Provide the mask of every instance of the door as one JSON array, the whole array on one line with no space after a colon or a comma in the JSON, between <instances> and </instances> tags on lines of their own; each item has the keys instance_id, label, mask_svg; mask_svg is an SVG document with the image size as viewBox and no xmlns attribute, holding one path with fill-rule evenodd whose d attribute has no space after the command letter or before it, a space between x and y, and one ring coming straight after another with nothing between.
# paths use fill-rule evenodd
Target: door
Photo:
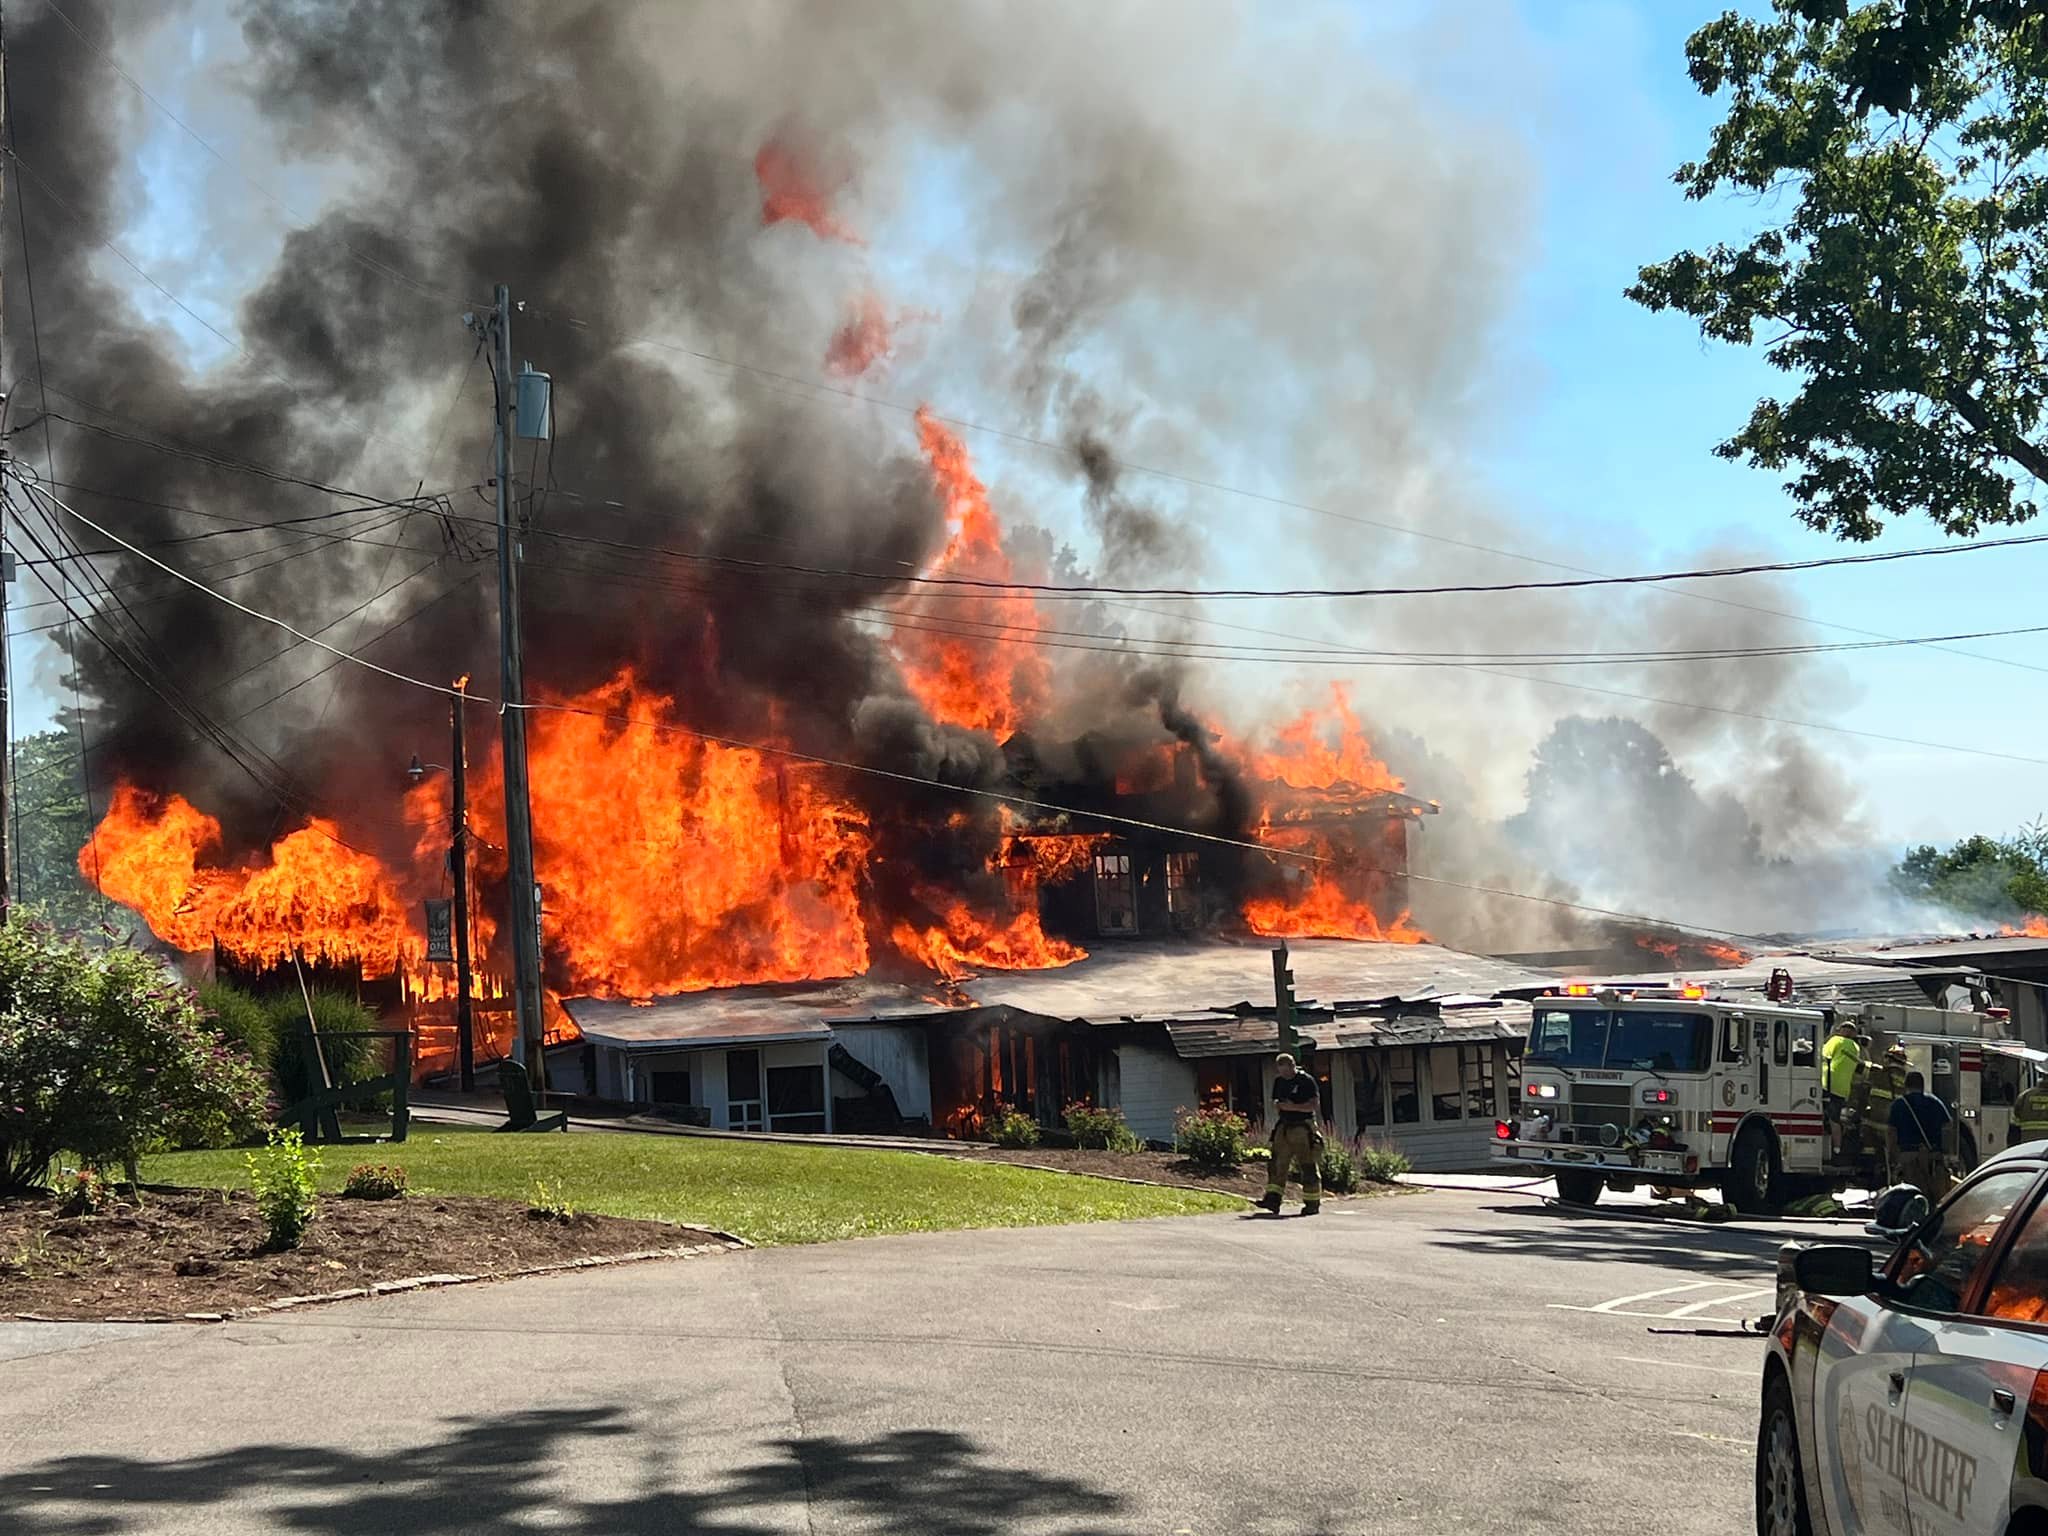
<instances>
[{"instance_id":1,"label":"door","mask_svg":"<svg viewBox=\"0 0 2048 1536\"><path fill-rule=\"evenodd\" d=\"M1926 1329L1916 1318L1889 1310L1874 1295L1844 1300L1835 1307L1819 1345L1813 1388L1812 1424L1818 1476L1829 1530L1839 1536L1904 1536L1908 1532L1903 1465L1895 1455L1912 1364Z\"/></svg>"},{"instance_id":2,"label":"door","mask_svg":"<svg viewBox=\"0 0 2048 1536\"><path fill-rule=\"evenodd\" d=\"M1914 1302L1931 1282L1936 1311L1911 1369L1906 1419L1913 1456L1906 1501L1913 1529L1959 1536L1999 1536L2006 1530L2016 1459L2027 1452L2024 1433L2034 1377L2048 1362L2048 1258L2048 1208L2037 1203L2007 1247L1994 1247L2001 1224L2034 1183L2038 1169L2026 1165L1986 1176L1959 1191L1950 1204L1956 1245L1911 1292Z\"/></svg>"},{"instance_id":3,"label":"door","mask_svg":"<svg viewBox=\"0 0 2048 1536\"><path fill-rule=\"evenodd\" d=\"M765 1123L760 1053L758 1049L733 1049L726 1052L727 1100L727 1127L736 1130L763 1130Z\"/></svg>"}]
</instances>

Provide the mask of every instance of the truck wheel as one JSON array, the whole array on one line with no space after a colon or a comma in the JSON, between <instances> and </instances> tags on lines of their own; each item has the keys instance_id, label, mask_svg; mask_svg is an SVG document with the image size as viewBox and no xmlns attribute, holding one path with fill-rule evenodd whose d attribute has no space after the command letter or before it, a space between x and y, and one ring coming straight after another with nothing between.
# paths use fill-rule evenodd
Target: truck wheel
<instances>
[{"instance_id":1,"label":"truck wheel","mask_svg":"<svg viewBox=\"0 0 2048 1536\"><path fill-rule=\"evenodd\" d=\"M1812 1524L1805 1491L1794 1406L1788 1378L1781 1371L1774 1374L1764 1394L1755 1462L1756 1527L1759 1536L1812 1536Z\"/></svg>"},{"instance_id":2,"label":"truck wheel","mask_svg":"<svg viewBox=\"0 0 2048 1536\"><path fill-rule=\"evenodd\" d=\"M1769 1216L1778 1214L1782 1204L1776 1151L1768 1132L1753 1124L1739 1136L1731 1160L1730 1174L1723 1193L1739 1213L1750 1216Z\"/></svg>"},{"instance_id":3,"label":"truck wheel","mask_svg":"<svg viewBox=\"0 0 2048 1536\"><path fill-rule=\"evenodd\" d=\"M1966 1175L1978 1167L1979 1155L1976 1140L1973 1132L1968 1127L1958 1127L1957 1149L1961 1172Z\"/></svg>"},{"instance_id":4,"label":"truck wheel","mask_svg":"<svg viewBox=\"0 0 2048 1536\"><path fill-rule=\"evenodd\" d=\"M1560 1170L1556 1175L1559 1197L1565 1203L1590 1207L1597 1203L1603 1187L1603 1180L1600 1175L1582 1170Z\"/></svg>"}]
</instances>

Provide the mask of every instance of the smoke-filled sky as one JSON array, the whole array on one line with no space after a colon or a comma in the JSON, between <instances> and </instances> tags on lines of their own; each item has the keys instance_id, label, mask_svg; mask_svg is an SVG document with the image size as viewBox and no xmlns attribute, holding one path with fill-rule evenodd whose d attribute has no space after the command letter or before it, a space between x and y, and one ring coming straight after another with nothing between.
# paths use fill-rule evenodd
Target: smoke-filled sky
<instances>
[{"instance_id":1,"label":"smoke-filled sky","mask_svg":"<svg viewBox=\"0 0 2048 1536\"><path fill-rule=\"evenodd\" d=\"M1007 527L1041 527L1050 565L1120 582L1237 585L1491 581L1831 553L1768 480L1710 455L1772 380L1763 365L1621 299L1637 264L1743 227L1744 209L1686 206L1667 178L1713 119L1683 76L1682 37L1716 7L1479 3L1401 7L636 5L445 8L463 18L437 34L410 3L191 3L181 7L61 0L65 13L230 163L225 166L29 0L9 8L22 158L80 218L27 188L49 379L174 437L191 417L209 443L386 496L473 482L485 473L488 393L455 306L357 260L471 292L502 275L540 312L740 360L793 381L728 372L661 349L613 349L558 319L521 321L516 348L559 379L562 486L657 486L676 502L633 509L630 538L658 538L670 521L760 558L798 546L827 565L929 557L930 521L908 415L812 389L835 333L872 294L895 345L853 388L1064 446L964 433ZM1183 697L1249 726L1344 678L1414 791L1446 802L1418 866L1734 929L1847 925L1839 897L1905 841L2004 831L2048 807L2035 766L1748 718L1744 713L2048 758L2048 725L2005 704L2029 672L1936 650L1881 650L1852 657L1560 670L1541 686L1497 669L1198 668ZM1700 587L1717 601L1654 593L1209 606L1202 626L1113 611L1125 628L1263 646L1308 642L1435 652L1644 648L1843 639L1978 627L2025 610L2039 553L2023 551ZM1697 815L1659 794L1616 813L1611 850L1591 830L1614 787L1591 771L1531 808L1531 770L1564 715L1638 720L1699 789ZM713 613L788 635L744 648L750 683L821 707L860 670L817 666L816 615L791 604ZM321 664L301 659L234 685L273 750L339 712L415 730L361 679L314 681L267 715L259 701ZM770 140L798 146L858 244L756 219L755 150ZM375 548L269 591L295 618L324 624L409 568ZM210 681L229 677L282 642L222 614L183 640ZM17 730L51 718L65 664L43 636L17 643ZM58 429L59 479L128 479L141 452ZM7 379L24 375L22 291L10 256ZM424 587L327 637L349 645L433 591ZM228 493L186 463L162 500ZM119 737L120 676L88 660L107 693L102 729ZM405 757L422 743L352 733L348 750ZM1637 856L1661 832L1703 878ZM605 511L556 502L550 518L604 533ZM145 757L177 749L144 731L121 749ZM104 234L197 320L102 247ZM1900 526L1886 544L1933 543L1931 527ZM2031 663L2030 641L1971 646ZM459 652L476 634L451 615L443 640Z\"/></svg>"}]
</instances>

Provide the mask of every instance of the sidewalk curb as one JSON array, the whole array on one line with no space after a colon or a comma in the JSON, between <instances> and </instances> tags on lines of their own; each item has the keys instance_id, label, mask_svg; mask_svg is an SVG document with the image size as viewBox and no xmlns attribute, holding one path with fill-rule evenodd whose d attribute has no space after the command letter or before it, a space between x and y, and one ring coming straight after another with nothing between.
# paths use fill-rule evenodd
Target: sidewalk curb
<instances>
[{"instance_id":1,"label":"sidewalk curb","mask_svg":"<svg viewBox=\"0 0 2048 1536\"><path fill-rule=\"evenodd\" d=\"M744 1251L755 1247L739 1236L702 1228L714 1241L608 1255L590 1256L548 1264L476 1274L433 1274L401 1278L327 1292L295 1296L223 1311L93 1317L54 1317L33 1313L13 1313L13 1321L46 1324L170 1324L242 1321L303 1307L376 1296L524 1278L658 1260L687 1259L715 1253Z\"/></svg>"}]
</instances>

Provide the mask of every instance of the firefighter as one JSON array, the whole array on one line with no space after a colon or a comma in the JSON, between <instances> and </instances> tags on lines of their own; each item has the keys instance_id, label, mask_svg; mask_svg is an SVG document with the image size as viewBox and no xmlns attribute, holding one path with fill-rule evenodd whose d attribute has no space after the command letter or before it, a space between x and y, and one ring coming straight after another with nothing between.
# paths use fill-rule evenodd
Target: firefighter
<instances>
[{"instance_id":1,"label":"firefighter","mask_svg":"<svg viewBox=\"0 0 2048 1536\"><path fill-rule=\"evenodd\" d=\"M1887 1134L1892 1103L1903 1092L1908 1065L1907 1052L1903 1046L1895 1043L1887 1049L1882 1060L1872 1062L1868 1075L1867 1103L1862 1123L1864 1144L1875 1154L1882 1156L1888 1151Z\"/></svg>"},{"instance_id":2,"label":"firefighter","mask_svg":"<svg viewBox=\"0 0 2048 1536\"><path fill-rule=\"evenodd\" d=\"M2021 1092L2012 1104L2009 1143L2014 1145L2048 1138L2048 1082L2038 1081Z\"/></svg>"},{"instance_id":3,"label":"firefighter","mask_svg":"<svg viewBox=\"0 0 2048 1536\"><path fill-rule=\"evenodd\" d=\"M1822 1047L1822 1080L1824 1117L1828 1128L1831 1153L1839 1155L1842 1148L1842 1122L1845 1109L1855 1088L1857 1075L1863 1061L1855 1023L1844 1020L1837 1023L1830 1037Z\"/></svg>"},{"instance_id":4,"label":"firefighter","mask_svg":"<svg viewBox=\"0 0 2048 1536\"><path fill-rule=\"evenodd\" d=\"M1947 1165L1954 1136L1953 1116L1942 1100L1926 1092L1923 1074L1909 1070L1905 1080L1905 1092L1893 1101L1890 1123L1890 1149L1901 1180L1922 1190L1930 1199L1939 1200L1952 1185Z\"/></svg>"},{"instance_id":5,"label":"firefighter","mask_svg":"<svg viewBox=\"0 0 2048 1536\"><path fill-rule=\"evenodd\" d=\"M1302 1216L1318 1215L1320 1208L1320 1158L1323 1140L1318 1126L1321 1104L1320 1087L1311 1075L1298 1071L1292 1055L1284 1053L1277 1057L1273 1097L1276 1118L1270 1137L1270 1159L1267 1189L1260 1204L1275 1215L1281 1210L1290 1170L1298 1170L1303 1190Z\"/></svg>"}]
</instances>

